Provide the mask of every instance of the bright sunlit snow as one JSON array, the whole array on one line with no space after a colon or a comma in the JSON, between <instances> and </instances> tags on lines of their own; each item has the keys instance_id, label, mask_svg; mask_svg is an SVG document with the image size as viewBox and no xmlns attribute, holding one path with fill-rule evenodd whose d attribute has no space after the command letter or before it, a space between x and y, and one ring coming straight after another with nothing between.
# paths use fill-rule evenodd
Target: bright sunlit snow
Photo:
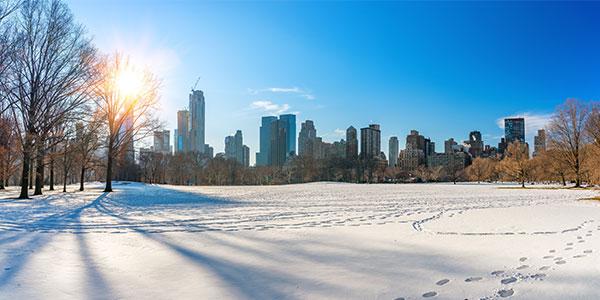
<instances>
[{"instance_id":1,"label":"bright sunlit snow","mask_svg":"<svg viewBox=\"0 0 600 300\"><path fill-rule=\"evenodd\" d=\"M539 188L519 189L506 185L444 184L392 185L363 185L324 183L280 186L190 187L144 185L137 183L115 183L116 192L104 195L99 184L84 193L54 193L29 200L14 200L16 189L0 194L0 299L73 299L77 298L140 299L417 299L432 297L440 299L492 299L504 297L536 299L594 299L600 287L600 202L583 199L598 195L594 191Z\"/></svg>"}]
</instances>

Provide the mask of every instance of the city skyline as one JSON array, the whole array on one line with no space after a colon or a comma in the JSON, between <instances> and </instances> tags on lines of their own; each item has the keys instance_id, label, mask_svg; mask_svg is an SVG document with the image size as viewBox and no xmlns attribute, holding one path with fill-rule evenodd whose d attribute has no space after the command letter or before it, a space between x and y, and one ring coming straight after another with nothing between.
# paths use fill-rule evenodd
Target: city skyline
<instances>
[{"instance_id":1,"label":"city skyline","mask_svg":"<svg viewBox=\"0 0 600 300\"><path fill-rule=\"evenodd\" d=\"M334 15L312 3L282 3L240 4L183 2L177 6L154 2L84 1L69 1L78 21L84 24L101 50L118 49L152 66L163 80L162 116L171 132L176 126L176 112L186 106L187 92L200 75L198 87L206 93L206 143L215 146L215 152L223 152L223 137L242 129L253 154L258 150L260 116L299 112L297 121L316 120L324 141L335 141L343 137L348 126L359 128L375 123L382 125L381 137L385 142L392 136L401 136L415 128L439 143L453 136L461 142L469 131L479 130L486 143L495 145L504 132L501 122L506 117L524 115L527 122L527 142L532 145L535 132L542 127L556 106L567 98L597 99L600 89L593 80L598 77L599 63L593 54L600 49L598 41L587 39L598 25L593 17L597 2L572 5L565 3L526 4L514 3L465 3L458 5L426 3L334 3L320 4L336 9ZM111 11L100 19L96 11ZM383 143L381 150L388 154L388 143ZM365 22L349 22L360 16ZM299 15L307 22L296 23Z\"/></svg>"}]
</instances>

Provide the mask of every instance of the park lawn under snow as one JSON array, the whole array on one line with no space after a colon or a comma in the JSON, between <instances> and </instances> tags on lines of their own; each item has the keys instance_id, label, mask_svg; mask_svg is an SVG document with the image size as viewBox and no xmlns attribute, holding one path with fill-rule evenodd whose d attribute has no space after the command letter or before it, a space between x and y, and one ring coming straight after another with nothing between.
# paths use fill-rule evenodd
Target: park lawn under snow
<instances>
[{"instance_id":1,"label":"park lawn under snow","mask_svg":"<svg viewBox=\"0 0 600 300\"><path fill-rule=\"evenodd\" d=\"M281 186L197 187L158 186L135 183L116 183L116 193L105 194L98 183L85 192L53 193L28 200L14 200L16 189L0 193L0 299L394 299L419 299L431 297L439 299L492 299L506 297L521 299L596 299L600 293L600 202L581 199L597 196L597 191L581 190L500 188L495 185L458 184L364 185L321 183Z\"/></svg>"}]
</instances>

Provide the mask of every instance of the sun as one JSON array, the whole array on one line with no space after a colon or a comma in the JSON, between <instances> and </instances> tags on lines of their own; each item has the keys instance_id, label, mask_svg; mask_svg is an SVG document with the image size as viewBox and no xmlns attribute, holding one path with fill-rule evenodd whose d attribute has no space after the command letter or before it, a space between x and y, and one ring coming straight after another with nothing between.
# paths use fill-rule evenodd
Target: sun
<instances>
[{"instance_id":1,"label":"sun","mask_svg":"<svg viewBox=\"0 0 600 300\"><path fill-rule=\"evenodd\" d=\"M128 67L120 70L117 76L116 81L116 86L120 94L125 97L129 98L133 98L137 97L140 93L143 87L143 73L137 70L132 67L128 66Z\"/></svg>"}]
</instances>

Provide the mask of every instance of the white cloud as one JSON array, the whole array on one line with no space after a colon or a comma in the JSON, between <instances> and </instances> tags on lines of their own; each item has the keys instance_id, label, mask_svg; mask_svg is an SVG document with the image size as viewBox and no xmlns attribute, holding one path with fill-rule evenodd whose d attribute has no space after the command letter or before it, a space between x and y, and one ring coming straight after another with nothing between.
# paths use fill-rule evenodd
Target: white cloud
<instances>
[{"instance_id":1,"label":"white cloud","mask_svg":"<svg viewBox=\"0 0 600 300\"><path fill-rule=\"evenodd\" d=\"M530 113L526 112L526 113L517 114L500 118L496 121L499 128L504 129L504 118L525 118L525 125L526 135L529 136L535 135L539 129L544 129L552 117L552 114L540 114Z\"/></svg>"},{"instance_id":2,"label":"white cloud","mask_svg":"<svg viewBox=\"0 0 600 300\"><path fill-rule=\"evenodd\" d=\"M281 114L288 111L291 107L287 104L277 104L272 102L268 100L258 100L251 103L251 108L256 109L262 110L269 113L276 114Z\"/></svg>"},{"instance_id":3,"label":"white cloud","mask_svg":"<svg viewBox=\"0 0 600 300\"><path fill-rule=\"evenodd\" d=\"M337 128L337 129L334 130L333 134L334 136L343 137L345 136L346 132L345 130Z\"/></svg>"},{"instance_id":4,"label":"white cloud","mask_svg":"<svg viewBox=\"0 0 600 300\"><path fill-rule=\"evenodd\" d=\"M265 92L275 93L279 93L298 94L299 96L304 98L308 100L312 100L316 99L316 97L308 91L297 87L270 87L268 88L258 89L254 89L248 88L247 90L249 94L254 95Z\"/></svg>"}]
</instances>

